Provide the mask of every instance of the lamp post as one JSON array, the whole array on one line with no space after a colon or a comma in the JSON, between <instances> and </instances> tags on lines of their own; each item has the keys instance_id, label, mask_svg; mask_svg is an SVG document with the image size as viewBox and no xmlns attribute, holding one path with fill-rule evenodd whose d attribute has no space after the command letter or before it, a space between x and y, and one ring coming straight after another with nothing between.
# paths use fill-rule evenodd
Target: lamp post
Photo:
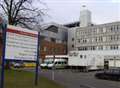
<instances>
[{"instance_id":1,"label":"lamp post","mask_svg":"<svg viewBox=\"0 0 120 88\"><path fill-rule=\"evenodd\" d=\"M55 43L52 45L54 45L53 50L53 61L52 74L52 80L54 80L55 76Z\"/></svg>"}]
</instances>

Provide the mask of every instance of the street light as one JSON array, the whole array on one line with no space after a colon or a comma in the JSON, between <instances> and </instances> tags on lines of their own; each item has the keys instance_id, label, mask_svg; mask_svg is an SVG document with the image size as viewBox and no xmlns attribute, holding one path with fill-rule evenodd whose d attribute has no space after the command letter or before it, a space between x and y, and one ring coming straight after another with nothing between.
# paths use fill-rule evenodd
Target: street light
<instances>
[{"instance_id":1,"label":"street light","mask_svg":"<svg viewBox=\"0 0 120 88\"><path fill-rule=\"evenodd\" d=\"M54 80L55 76L55 43L52 45L54 45L53 50L53 61L52 74L52 80Z\"/></svg>"}]
</instances>

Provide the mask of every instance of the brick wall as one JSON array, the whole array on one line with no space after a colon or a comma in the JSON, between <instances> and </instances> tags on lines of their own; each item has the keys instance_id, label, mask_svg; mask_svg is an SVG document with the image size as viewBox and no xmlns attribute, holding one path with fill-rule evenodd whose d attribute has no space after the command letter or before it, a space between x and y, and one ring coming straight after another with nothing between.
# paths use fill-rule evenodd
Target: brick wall
<instances>
[{"instance_id":1,"label":"brick wall","mask_svg":"<svg viewBox=\"0 0 120 88\"><path fill-rule=\"evenodd\" d=\"M63 55L67 54L67 53L66 49L67 51L66 47L67 48L66 44L58 43L51 42L44 40L41 41L41 46L40 55L42 59L45 59L45 55L55 55L53 54L58 55Z\"/></svg>"}]
</instances>

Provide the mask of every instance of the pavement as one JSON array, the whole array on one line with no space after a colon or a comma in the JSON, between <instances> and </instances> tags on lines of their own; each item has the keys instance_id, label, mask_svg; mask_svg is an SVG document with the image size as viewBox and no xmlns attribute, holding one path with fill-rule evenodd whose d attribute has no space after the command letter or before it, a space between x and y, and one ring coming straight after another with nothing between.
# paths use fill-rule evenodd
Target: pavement
<instances>
[{"instance_id":1,"label":"pavement","mask_svg":"<svg viewBox=\"0 0 120 88\"><path fill-rule=\"evenodd\" d=\"M64 70L55 70L54 73L54 77L54 81L64 86L66 87L64 88L120 88L120 81L105 80L97 79L94 77L94 74L97 72L87 72L89 73L81 72L75 72L74 70L74 72L70 70L66 69ZM41 70L39 74L41 75L39 76L44 76L51 80L53 80L52 78L53 78L52 76L53 72L52 70Z\"/></svg>"}]
</instances>

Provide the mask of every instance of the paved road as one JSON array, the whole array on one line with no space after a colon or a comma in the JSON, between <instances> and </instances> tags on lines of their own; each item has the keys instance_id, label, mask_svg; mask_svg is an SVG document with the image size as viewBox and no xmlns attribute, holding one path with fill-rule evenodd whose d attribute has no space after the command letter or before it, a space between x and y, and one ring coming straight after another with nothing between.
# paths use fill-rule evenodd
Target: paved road
<instances>
[{"instance_id":1,"label":"paved road","mask_svg":"<svg viewBox=\"0 0 120 88\"><path fill-rule=\"evenodd\" d=\"M101 80L95 78L94 76L95 72L84 73L82 72L72 72L69 70L56 70L55 73L55 81L65 86L65 88L120 88L120 80L119 82L117 81ZM40 75L44 76L50 79L52 79L52 70L41 70Z\"/></svg>"}]
</instances>

